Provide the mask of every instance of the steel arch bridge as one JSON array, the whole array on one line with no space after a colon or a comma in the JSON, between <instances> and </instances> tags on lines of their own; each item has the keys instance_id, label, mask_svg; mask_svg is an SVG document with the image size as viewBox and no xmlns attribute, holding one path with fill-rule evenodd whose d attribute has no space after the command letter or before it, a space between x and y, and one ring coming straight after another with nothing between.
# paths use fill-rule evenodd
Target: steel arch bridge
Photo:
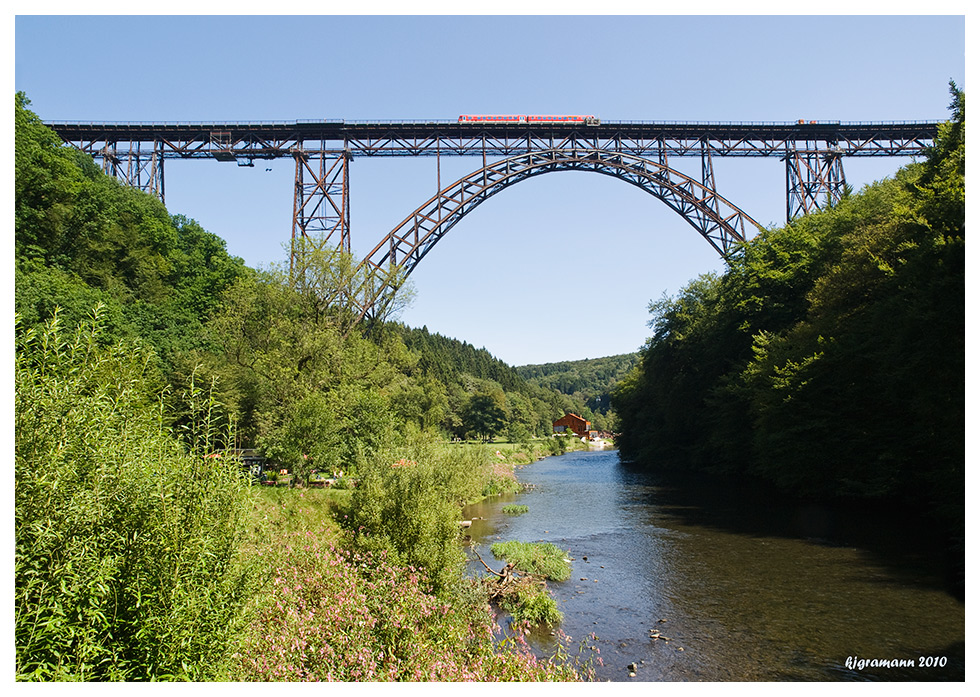
<instances>
[{"instance_id":1,"label":"steel arch bridge","mask_svg":"<svg viewBox=\"0 0 980 697\"><path fill-rule=\"evenodd\" d=\"M360 315L371 314L371 304L392 287L392 269L408 273L462 217L492 195L529 177L562 170L592 171L621 179L647 191L681 215L723 256L758 226L749 216L720 195L715 184L712 157L776 157L786 164L786 221L839 201L847 187L842 164L845 157L915 157L933 144L940 121L849 123L818 121L729 123L584 120L578 123L549 123L553 117L526 117L518 122L467 121L464 116L457 121L417 121L383 122L331 120L260 123L47 123L68 143L93 156L105 172L164 200L164 162L168 159L211 159L251 167L256 160L292 159L295 165L291 266L302 269L304 250L333 246L351 252L349 189L351 161L361 157L436 157L437 167L436 193L381 240L360 264L374 273L364 284ZM482 168L444 188L441 183L441 157L482 157ZM677 158L700 159L700 178L684 175L666 163Z\"/></svg>"},{"instance_id":2,"label":"steel arch bridge","mask_svg":"<svg viewBox=\"0 0 980 697\"><path fill-rule=\"evenodd\" d=\"M759 224L708 186L663 164L636 155L608 150L555 149L528 152L486 165L444 188L409 215L368 253L361 265L382 276L388 268L398 268L407 277L431 249L465 216L487 199L513 185L532 177L559 171L587 171L617 178L640 188L663 202L680 215L723 256L727 256L738 243L746 240L746 225L755 230L762 229ZM364 292L364 304L360 308L363 316L385 292L397 290L390 284L375 284Z\"/></svg>"}]
</instances>

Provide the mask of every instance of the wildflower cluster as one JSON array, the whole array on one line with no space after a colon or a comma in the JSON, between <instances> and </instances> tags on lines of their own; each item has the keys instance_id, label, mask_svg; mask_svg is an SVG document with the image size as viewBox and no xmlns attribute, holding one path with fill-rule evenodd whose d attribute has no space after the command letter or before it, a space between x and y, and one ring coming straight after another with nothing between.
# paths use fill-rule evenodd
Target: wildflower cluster
<instances>
[{"instance_id":1,"label":"wildflower cluster","mask_svg":"<svg viewBox=\"0 0 980 697\"><path fill-rule=\"evenodd\" d=\"M275 577L252 626L234 658L232 679L267 681L485 681L508 680L575 680L578 676L572 668L535 658L523 641L516 640L502 646L494 640L494 622L487 604L465 594L434 595L426 591L427 579L421 569L394 564L386 553L370 554L338 549L309 533L292 535L282 542L277 566L281 572Z\"/></svg>"},{"instance_id":2,"label":"wildflower cluster","mask_svg":"<svg viewBox=\"0 0 980 697\"><path fill-rule=\"evenodd\" d=\"M504 493L514 493L521 490L521 486L516 477L514 469L514 465L503 462L493 462L490 470L490 474L484 487L483 492L484 496L489 496Z\"/></svg>"}]
</instances>

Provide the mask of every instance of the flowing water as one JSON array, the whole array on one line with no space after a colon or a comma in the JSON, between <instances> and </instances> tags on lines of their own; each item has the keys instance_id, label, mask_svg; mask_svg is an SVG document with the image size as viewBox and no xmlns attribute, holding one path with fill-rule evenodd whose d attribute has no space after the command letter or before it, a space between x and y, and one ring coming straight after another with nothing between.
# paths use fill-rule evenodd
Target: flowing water
<instances>
[{"instance_id":1,"label":"flowing water","mask_svg":"<svg viewBox=\"0 0 980 697\"><path fill-rule=\"evenodd\" d=\"M946 592L936 565L906 543L905 531L875 519L851 521L827 510L782 508L774 500L755 501L743 494L705 493L691 487L669 486L652 476L620 464L617 450L574 452L519 468L518 477L533 487L529 491L467 507L473 546L493 569L505 563L492 557L488 545L497 540L546 541L565 549L573 560L571 580L548 584L565 618L560 629L572 639L566 645L576 654L581 643L598 648L603 665L595 667L599 680L666 681L964 680L965 605ZM540 653L552 652L555 640L546 629L531 635L532 644ZM529 512L521 516L503 515L500 508L509 503L528 505ZM887 667L859 661L888 661Z\"/></svg>"}]
</instances>

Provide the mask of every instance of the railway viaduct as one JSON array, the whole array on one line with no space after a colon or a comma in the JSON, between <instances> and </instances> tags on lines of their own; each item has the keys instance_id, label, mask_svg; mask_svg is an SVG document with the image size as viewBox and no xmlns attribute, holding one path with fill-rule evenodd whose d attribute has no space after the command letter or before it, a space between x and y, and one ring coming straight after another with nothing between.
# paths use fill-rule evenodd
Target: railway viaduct
<instances>
[{"instance_id":1,"label":"railway viaduct","mask_svg":"<svg viewBox=\"0 0 980 697\"><path fill-rule=\"evenodd\" d=\"M106 172L165 201L164 166L167 159L210 159L248 166L263 160L292 159L295 165L291 268L302 269L302 250L333 245L349 252L351 239L349 193L352 160L363 157L433 157L436 163L438 191L382 238L360 264L379 278L405 278L429 251L466 214L494 194L525 179L554 171L581 170L612 176L644 189L678 213L723 256L760 228L751 217L717 191L712 160L719 157L775 157L785 161L787 221L840 200L847 186L842 161L848 157L909 157L922 154L934 141L939 122L846 123L819 121L729 123L637 121L606 121L593 117L466 117L452 121L409 121L387 122L330 120L256 123L93 123L51 122L47 124L67 143L92 156ZM442 157L470 157L479 163L471 174L443 186L440 163ZM393 288L387 279L364 289L358 302L361 317L371 313L376 301ZM670 164L685 157L700 163L698 177L684 174Z\"/></svg>"}]
</instances>

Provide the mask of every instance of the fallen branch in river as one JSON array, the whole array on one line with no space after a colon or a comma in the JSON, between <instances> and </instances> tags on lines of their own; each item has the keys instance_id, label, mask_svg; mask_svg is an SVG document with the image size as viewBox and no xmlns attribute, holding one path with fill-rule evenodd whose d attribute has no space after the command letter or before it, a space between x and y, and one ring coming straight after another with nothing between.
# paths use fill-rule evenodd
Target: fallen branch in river
<instances>
[{"instance_id":1,"label":"fallen branch in river","mask_svg":"<svg viewBox=\"0 0 980 697\"><path fill-rule=\"evenodd\" d=\"M516 597L520 588L527 589L531 587L547 588L547 584L540 575L520 572L516 570L514 562L508 562L499 572L494 570L486 563L478 552L474 549L474 554L486 570L496 578L483 581L490 600L500 600L509 596Z\"/></svg>"}]
</instances>

